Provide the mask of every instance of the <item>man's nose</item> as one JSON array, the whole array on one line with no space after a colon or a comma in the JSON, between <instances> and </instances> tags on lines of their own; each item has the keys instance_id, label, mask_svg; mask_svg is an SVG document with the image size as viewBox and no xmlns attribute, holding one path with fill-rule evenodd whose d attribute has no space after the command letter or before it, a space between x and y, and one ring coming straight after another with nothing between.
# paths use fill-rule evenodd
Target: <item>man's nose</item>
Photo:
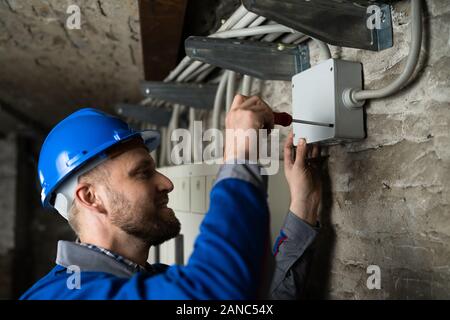
<instances>
[{"instance_id":1,"label":"man's nose","mask_svg":"<svg viewBox=\"0 0 450 320\"><path fill-rule=\"evenodd\" d=\"M159 177L158 186L159 191L171 192L173 190L174 186L172 182L169 178L162 174L158 172Z\"/></svg>"}]
</instances>

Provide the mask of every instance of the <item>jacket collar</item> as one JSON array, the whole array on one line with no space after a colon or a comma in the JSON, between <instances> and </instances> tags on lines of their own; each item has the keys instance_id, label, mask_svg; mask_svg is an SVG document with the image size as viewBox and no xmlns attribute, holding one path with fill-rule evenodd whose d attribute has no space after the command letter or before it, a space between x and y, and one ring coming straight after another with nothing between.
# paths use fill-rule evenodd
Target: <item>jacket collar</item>
<instances>
[{"instance_id":1,"label":"jacket collar","mask_svg":"<svg viewBox=\"0 0 450 320\"><path fill-rule=\"evenodd\" d=\"M131 278L136 272L137 270L103 253L77 243L66 241L58 241L57 256L56 263L66 268L75 264L83 272L91 271L92 272L103 272L115 275L116 277Z\"/></svg>"}]
</instances>

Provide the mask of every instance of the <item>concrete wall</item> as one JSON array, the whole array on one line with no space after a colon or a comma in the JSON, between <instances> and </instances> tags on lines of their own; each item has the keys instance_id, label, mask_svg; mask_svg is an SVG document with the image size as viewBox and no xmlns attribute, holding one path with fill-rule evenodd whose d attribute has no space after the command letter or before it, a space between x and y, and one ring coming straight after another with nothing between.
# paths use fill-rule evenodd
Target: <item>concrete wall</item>
<instances>
[{"instance_id":1,"label":"concrete wall","mask_svg":"<svg viewBox=\"0 0 450 320\"><path fill-rule=\"evenodd\" d=\"M0 5L0 100L5 101L47 127L51 127L71 112L81 107L93 107L111 110L114 104L125 101L138 101L141 97L139 90L139 81L143 79L143 67L140 36L138 2L134 0L103 0L95 1L73 0L28 1L16 0L1 0ZM66 21L72 15L66 11L70 5L79 5L81 29L66 29ZM9 123L0 118L1 126Z\"/></svg>"},{"instance_id":2,"label":"concrete wall","mask_svg":"<svg viewBox=\"0 0 450 320\"><path fill-rule=\"evenodd\" d=\"M0 299L9 298L13 286L11 274L13 265L15 236L14 230L15 226L15 208L16 178L17 174L16 165L16 145L14 137L11 136L0 140Z\"/></svg>"},{"instance_id":3,"label":"concrete wall","mask_svg":"<svg viewBox=\"0 0 450 320\"><path fill-rule=\"evenodd\" d=\"M380 298L385 299L450 298L450 78L450 3L446 0L426 0L424 36L420 66L414 80L408 87L392 97L366 103L368 137L363 142L342 146L334 146L325 151L329 153L328 172L325 178L325 201L322 216L323 227L308 292L309 297L364 299ZM378 53L360 50L331 48L336 58L363 62L366 88L379 88L391 82L402 70L409 50L410 28L410 10L409 1L400 1L394 5L394 47ZM276 110L291 111L291 92L290 83L280 82L266 82L263 86L263 96ZM366 285L367 278L366 269L369 265L378 265L381 270L381 290L369 290ZM319 60L318 51L312 42L311 49L313 65Z\"/></svg>"},{"instance_id":4,"label":"concrete wall","mask_svg":"<svg viewBox=\"0 0 450 320\"><path fill-rule=\"evenodd\" d=\"M66 221L54 211L43 209L40 204L40 189L37 177L37 148L42 142L20 134L12 134L0 139L0 299L16 299L37 280L49 272L54 265L56 254L57 240L74 240L75 236Z\"/></svg>"}]
</instances>

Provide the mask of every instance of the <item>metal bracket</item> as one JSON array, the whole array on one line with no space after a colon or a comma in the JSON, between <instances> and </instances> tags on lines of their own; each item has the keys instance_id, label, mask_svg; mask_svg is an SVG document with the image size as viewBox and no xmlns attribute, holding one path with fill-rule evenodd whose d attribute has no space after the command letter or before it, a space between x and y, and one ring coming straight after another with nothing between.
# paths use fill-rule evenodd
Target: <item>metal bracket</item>
<instances>
[{"instance_id":1,"label":"metal bracket","mask_svg":"<svg viewBox=\"0 0 450 320\"><path fill-rule=\"evenodd\" d=\"M207 84L177 83L152 81L150 82L141 82L141 90L144 96L153 97L168 102L187 106L200 109L212 109L217 89L217 85Z\"/></svg>"},{"instance_id":2,"label":"metal bracket","mask_svg":"<svg viewBox=\"0 0 450 320\"><path fill-rule=\"evenodd\" d=\"M376 30L375 34L375 38L378 45L379 51L389 48L393 46L393 33L392 24L391 9L390 5L379 5L381 12L381 28Z\"/></svg>"},{"instance_id":3,"label":"metal bracket","mask_svg":"<svg viewBox=\"0 0 450 320\"><path fill-rule=\"evenodd\" d=\"M134 120L146 122L160 126L168 126L171 118L172 111L168 109L164 108L158 108L150 106L145 106L129 104L121 103L122 104L117 104L114 108L117 113L122 116L130 118Z\"/></svg>"},{"instance_id":4,"label":"metal bracket","mask_svg":"<svg viewBox=\"0 0 450 320\"><path fill-rule=\"evenodd\" d=\"M185 40L185 50L187 55L192 59L204 62L208 64L265 80L282 80L291 81L292 76L305 70L310 68L309 53L309 48L305 45L293 45L278 43L274 43L232 39L224 39L192 36Z\"/></svg>"},{"instance_id":5,"label":"metal bracket","mask_svg":"<svg viewBox=\"0 0 450 320\"><path fill-rule=\"evenodd\" d=\"M332 45L378 51L386 49L393 46L393 38L391 12L390 5L385 2L370 0L318 0L310 1L288 0L243 0L243 5L250 11L287 26ZM374 18L377 23L372 23Z\"/></svg>"}]
</instances>

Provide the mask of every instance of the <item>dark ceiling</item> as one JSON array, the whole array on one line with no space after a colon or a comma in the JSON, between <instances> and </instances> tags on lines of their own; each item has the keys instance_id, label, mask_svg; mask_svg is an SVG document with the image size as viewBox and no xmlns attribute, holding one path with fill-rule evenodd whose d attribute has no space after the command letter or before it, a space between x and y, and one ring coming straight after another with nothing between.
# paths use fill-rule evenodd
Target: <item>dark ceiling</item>
<instances>
[{"instance_id":1,"label":"dark ceiling","mask_svg":"<svg viewBox=\"0 0 450 320\"><path fill-rule=\"evenodd\" d=\"M114 103L126 101L136 101L140 100L139 83L143 76L138 4L136 0L90 1L73 1L80 3L81 17L81 30L68 30L65 25L68 16L66 2L57 0L41 1L23 1L1 0L0 7L0 103L5 103L18 114L26 116L25 122L33 121L45 128L49 128L72 111L81 107L96 107L111 111ZM20 123L3 110L0 114L0 129L3 133L23 127Z\"/></svg>"},{"instance_id":2,"label":"dark ceiling","mask_svg":"<svg viewBox=\"0 0 450 320\"><path fill-rule=\"evenodd\" d=\"M69 30L65 23L72 13L67 13L68 6L67 2L57 0L39 1L24 1L0 0L0 134L5 135L12 131L33 131L45 133L60 120L80 107L94 107L113 112L114 105L120 102L138 103L142 98L138 85L144 77L148 80L162 80L184 55L183 39L191 35L206 35L218 28L222 19L228 17L240 5L240 0L171 0L112 0L72 1L80 7L81 29Z\"/></svg>"}]
</instances>

